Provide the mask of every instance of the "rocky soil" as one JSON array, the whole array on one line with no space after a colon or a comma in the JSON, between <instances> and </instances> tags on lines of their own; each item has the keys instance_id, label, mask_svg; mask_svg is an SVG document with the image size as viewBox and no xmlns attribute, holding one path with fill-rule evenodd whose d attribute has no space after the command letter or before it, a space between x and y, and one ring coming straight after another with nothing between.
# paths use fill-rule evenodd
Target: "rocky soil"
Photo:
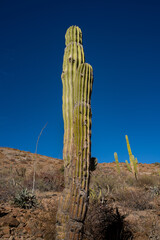
<instances>
[{"instance_id":1,"label":"rocky soil","mask_svg":"<svg viewBox=\"0 0 160 240\"><path fill-rule=\"evenodd\" d=\"M35 240L40 240L44 239L49 240L55 239L55 230L56 214L59 196L64 187L63 170L63 161L58 159L52 158L14 149L1 147L0 150L0 239L5 240L18 240L22 239ZM85 240L89 240L94 239L98 240L108 239L100 235L103 217L107 217L104 224L108 221L106 207L113 210L113 215L110 210L109 220L115 215L117 210L121 217L124 216L123 221L125 229L129 230L132 234L130 236L125 233L122 239L136 239L134 240L160 239L160 164L139 164L138 182L134 177L127 169L125 163L120 164L121 172L118 174L115 163L102 163L97 166L96 170L91 173L91 183L90 187L92 192L90 195L90 207L88 211L85 226ZM15 205L14 201L15 197L21 190L26 188L31 191L33 180L33 172L34 166L36 170L35 193L37 201L37 206L30 209L24 209ZM117 238L111 237L111 240L118 240ZM110 220L110 226L114 226ZM106 216L103 215L106 210ZM107 231L109 231L106 226Z\"/></svg>"}]
</instances>

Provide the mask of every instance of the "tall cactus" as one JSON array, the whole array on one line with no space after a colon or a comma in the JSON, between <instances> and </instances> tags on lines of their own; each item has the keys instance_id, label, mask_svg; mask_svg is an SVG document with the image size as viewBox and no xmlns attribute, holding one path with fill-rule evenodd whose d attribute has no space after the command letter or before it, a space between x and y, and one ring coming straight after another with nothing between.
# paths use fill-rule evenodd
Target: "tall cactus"
<instances>
[{"instance_id":1,"label":"tall cactus","mask_svg":"<svg viewBox=\"0 0 160 240\"><path fill-rule=\"evenodd\" d=\"M117 171L120 175L121 170L120 169L118 158L118 156L116 152L114 152L114 156L117 170Z\"/></svg>"},{"instance_id":2,"label":"tall cactus","mask_svg":"<svg viewBox=\"0 0 160 240\"><path fill-rule=\"evenodd\" d=\"M93 72L92 68L89 64L85 63L84 54L82 43L82 33L79 27L75 26L71 26L67 31L65 36L66 42L66 46L64 56L62 77L63 89L63 108L64 130L64 141L63 156L64 164L65 188L60 198L57 216L57 222L56 229L57 231L56 240L81 240L83 235L83 226L88 204L89 184L91 153L91 96L93 80Z\"/></svg>"},{"instance_id":3,"label":"tall cactus","mask_svg":"<svg viewBox=\"0 0 160 240\"><path fill-rule=\"evenodd\" d=\"M136 159L132 153L131 148L129 142L128 136L126 135L125 135L127 147L130 161L130 166L127 160L126 159L126 163L128 170L134 174L137 181L138 166L138 162L137 157Z\"/></svg>"}]
</instances>

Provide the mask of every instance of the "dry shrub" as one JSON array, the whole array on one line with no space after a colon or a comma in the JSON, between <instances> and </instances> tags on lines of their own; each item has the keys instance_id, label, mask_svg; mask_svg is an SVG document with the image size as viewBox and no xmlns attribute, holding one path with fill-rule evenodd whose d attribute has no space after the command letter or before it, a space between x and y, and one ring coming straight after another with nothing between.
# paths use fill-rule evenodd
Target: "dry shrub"
<instances>
[{"instance_id":1,"label":"dry shrub","mask_svg":"<svg viewBox=\"0 0 160 240\"><path fill-rule=\"evenodd\" d=\"M95 188L106 189L108 189L109 188L111 192L116 186L116 180L114 176L112 175L96 175L92 177L91 180L91 189L94 185Z\"/></svg>"},{"instance_id":2,"label":"dry shrub","mask_svg":"<svg viewBox=\"0 0 160 240\"><path fill-rule=\"evenodd\" d=\"M160 162L155 162L154 164L155 166L160 167Z\"/></svg>"},{"instance_id":3,"label":"dry shrub","mask_svg":"<svg viewBox=\"0 0 160 240\"><path fill-rule=\"evenodd\" d=\"M159 176L147 175L143 175L139 176L138 181L133 177L135 176L127 175L123 174L123 173L117 176L113 175L115 174L109 175L104 175L102 172L101 175L94 174L91 178L91 182L90 186L92 194L90 194L90 199L97 202L104 202L109 200L110 198L117 202L118 202L124 206L136 211L155 208L154 207L153 203L153 199L159 195L160 195L160 180Z\"/></svg>"},{"instance_id":4,"label":"dry shrub","mask_svg":"<svg viewBox=\"0 0 160 240\"><path fill-rule=\"evenodd\" d=\"M91 177L90 190L92 191L89 191L95 194L90 194L90 199L97 200L97 201L102 200L102 202L111 197L112 199L116 193L120 191L124 191L127 185L126 186L125 180L122 175L122 174L117 176L117 175L112 174L108 175L104 174L101 173L100 175L96 174L95 176L95 174Z\"/></svg>"},{"instance_id":5,"label":"dry shrub","mask_svg":"<svg viewBox=\"0 0 160 240\"><path fill-rule=\"evenodd\" d=\"M159 217L154 215L149 211L150 212L146 212L145 215L141 215L138 221L135 218L135 221L131 223L130 223L132 228L133 236L134 234L134 239L139 240L148 240L150 239L155 240L159 240L160 238L160 222Z\"/></svg>"},{"instance_id":6,"label":"dry shrub","mask_svg":"<svg viewBox=\"0 0 160 240\"><path fill-rule=\"evenodd\" d=\"M160 185L160 178L159 176L147 175L143 175L139 177L137 184L139 187L149 186L152 187L158 185Z\"/></svg>"},{"instance_id":7,"label":"dry shrub","mask_svg":"<svg viewBox=\"0 0 160 240\"><path fill-rule=\"evenodd\" d=\"M26 173L26 168L22 167L18 167L20 168L14 168L8 169L5 171L0 172L0 201L7 201L12 200L19 191L26 188L31 191L33 186L33 172L31 172L28 176ZM49 191L62 191L64 187L64 174L62 170L63 169L58 169L53 172L40 172L36 173L36 179L35 184L36 190L38 190L42 192Z\"/></svg>"},{"instance_id":8,"label":"dry shrub","mask_svg":"<svg viewBox=\"0 0 160 240\"><path fill-rule=\"evenodd\" d=\"M89 205L89 207L86 218L84 228L84 240L127 240L132 239L132 233L128 226L127 225L124 219L125 217L120 215L120 214L117 209L110 208L103 204L94 203Z\"/></svg>"},{"instance_id":9,"label":"dry shrub","mask_svg":"<svg viewBox=\"0 0 160 240\"><path fill-rule=\"evenodd\" d=\"M139 175L137 182L133 176L128 176L126 179L126 183L130 186L138 187L142 188L147 187L152 187L158 185L160 185L160 177L158 176L143 174L144 175Z\"/></svg>"},{"instance_id":10,"label":"dry shrub","mask_svg":"<svg viewBox=\"0 0 160 240\"><path fill-rule=\"evenodd\" d=\"M36 173L35 182L35 189L41 191L41 192L50 191L54 191L61 192L64 188L64 176L60 170L56 170L53 172L42 172ZM33 173L31 173L29 177L28 176L24 184L29 189L33 188L32 187L33 181Z\"/></svg>"},{"instance_id":11,"label":"dry shrub","mask_svg":"<svg viewBox=\"0 0 160 240\"><path fill-rule=\"evenodd\" d=\"M153 219L150 218L151 222L150 220L151 231L150 229L149 239L156 239L156 240L160 239L160 222L158 218L157 217L153 217L155 218Z\"/></svg>"},{"instance_id":12,"label":"dry shrub","mask_svg":"<svg viewBox=\"0 0 160 240\"><path fill-rule=\"evenodd\" d=\"M19 178L14 174L15 177L13 177L12 169L10 168L5 171L3 168L3 170L0 174L0 201L10 201L21 188L21 181L19 181ZM15 180L16 177L16 182ZM18 178L18 182L17 180Z\"/></svg>"},{"instance_id":13,"label":"dry shrub","mask_svg":"<svg viewBox=\"0 0 160 240\"><path fill-rule=\"evenodd\" d=\"M153 207L153 205L151 203L152 199L153 199L150 193L148 192L138 191L126 189L125 191L119 191L119 192L115 194L115 197L116 201L121 202L122 205L133 210L139 211L140 210L152 209Z\"/></svg>"},{"instance_id":14,"label":"dry shrub","mask_svg":"<svg viewBox=\"0 0 160 240\"><path fill-rule=\"evenodd\" d=\"M24 179L26 176L26 170L28 170L24 167L19 167L21 168L15 168L15 171L17 172L15 172L18 177Z\"/></svg>"},{"instance_id":15,"label":"dry shrub","mask_svg":"<svg viewBox=\"0 0 160 240\"><path fill-rule=\"evenodd\" d=\"M4 179L0 177L0 201L2 202L6 201L4 202L11 200L12 198L19 189L19 187L18 186L14 186L11 180L7 181Z\"/></svg>"}]
</instances>

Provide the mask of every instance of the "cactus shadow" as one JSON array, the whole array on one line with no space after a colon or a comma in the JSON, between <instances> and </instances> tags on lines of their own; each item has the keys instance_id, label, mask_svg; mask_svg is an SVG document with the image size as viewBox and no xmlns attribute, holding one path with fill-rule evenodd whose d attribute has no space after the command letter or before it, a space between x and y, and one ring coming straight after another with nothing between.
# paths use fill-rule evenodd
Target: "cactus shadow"
<instances>
[{"instance_id":1,"label":"cactus shadow","mask_svg":"<svg viewBox=\"0 0 160 240\"><path fill-rule=\"evenodd\" d=\"M114 209L111 207L106 206L105 204L98 203L94 203L89 207L85 222L84 229L84 240L129 240L133 239L133 235L131 230L128 224L125 220L125 216L120 214L118 210L118 208Z\"/></svg>"}]
</instances>

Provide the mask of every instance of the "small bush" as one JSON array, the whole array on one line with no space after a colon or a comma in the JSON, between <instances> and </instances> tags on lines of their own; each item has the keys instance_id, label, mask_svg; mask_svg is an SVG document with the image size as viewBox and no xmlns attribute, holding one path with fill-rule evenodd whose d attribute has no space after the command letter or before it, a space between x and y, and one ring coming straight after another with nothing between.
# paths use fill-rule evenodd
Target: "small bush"
<instances>
[{"instance_id":1,"label":"small bush","mask_svg":"<svg viewBox=\"0 0 160 240\"><path fill-rule=\"evenodd\" d=\"M64 186L64 179L63 175L59 172L57 171L53 173L41 173L36 176L36 189L38 189L40 191L58 191L58 192L63 190Z\"/></svg>"},{"instance_id":2,"label":"small bush","mask_svg":"<svg viewBox=\"0 0 160 240\"><path fill-rule=\"evenodd\" d=\"M35 182L35 189L41 191L41 192L50 191L54 191L61 192L64 188L64 177L63 173L59 170L57 170L53 172L42 172L36 173ZM33 188L32 187L33 175L33 173L31 173L30 176L28 176L24 183L24 187L25 186L29 189Z\"/></svg>"},{"instance_id":3,"label":"small bush","mask_svg":"<svg viewBox=\"0 0 160 240\"><path fill-rule=\"evenodd\" d=\"M14 204L15 204L20 207L26 209L30 209L37 206L37 202L36 197L35 195L29 192L28 191L27 189L23 189L20 193L15 196L14 200Z\"/></svg>"},{"instance_id":4,"label":"small bush","mask_svg":"<svg viewBox=\"0 0 160 240\"><path fill-rule=\"evenodd\" d=\"M84 228L84 240L123 240L121 239L126 240L132 239L132 232L124 221L125 217L120 215L118 209L116 209L110 208L103 204L93 203L95 204L90 204L89 207L86 218Z\"/></svg>"},{"instance_id":5,"label":"small bush","mask_svg":"<svg viewBox=\"0 0 160 240\"><path fill-rule=\"evenodd\" d=\"M98 176L100 175L96 176L95 177L93 180L95 186L99 186L102 190L103 188L105 189L109 188L110 190L111 191L112 191L116 188L117 182L115 178L116 177L112 175L108 175L100 176L102 175Z\"/></svg>"},{"instance_id":6,"label":"small bush","mask_svg":"<svg viewBox=\"0 0 160 240\"><path fill-rule=\"evenodd\" d=\"M160 167L160 162L155 162L154 165Z\"/></svg>"},{"instance_id":7,"label":"small bush","mask_svg":"<svg viewBox=\"0 0 160 240\"><path fill-rule=\"evenodd\" d=\"M154 187L155 186L160 185L160 180L159 176L149 175L144 174L144 175L139 176L138 180L137 182L133 176L130 176L126 177L126 181L125 181L128 186L131 186L144 189L145 188L146 190L150 188L150 187Z\"/></svg>"},{"instance_id":8,"label":"small bush","mask_svg":"<svg viewBox=\"0 0 160 240\"><path fill-rule=\"evenodd\" d=\"M152 209L153 207L150 203L152 199L152 196L148 192L136 191L126 189L125 191L121 191L115 195L115 199L123 204L125 207L130 208L133 210L135 210L140 211L138 210Z\"/></svg>"},{"instance_id":9,"label":"small bush","mask_svg":"<svg viewBox=\"0 0 160 240\"><path fill-rule=\"evenodd\" d=\"M110 174L106 174L102 175L101 173L100 175L96 174L98 175L94 175L91 177L90 190L90 199L94 199L92 200L97 201L101 200L102 202L109 198L110 197L112 198L116 193L120 191L124 191L127 185L126 184L123 177L122 178L122 174L117 176L118 175Z\"/></svg>"},{"instance_id":10,"label":"small bush","mask_svg":"<svg viewBox=\"0 0 160 240\"><path fill-rule=\"evenodd\" d=\"M64 165L61 165L63 166L59 169L61 173L64 173Z\"/></svg>"},{"instance_id":11,"label":"small bush","mask_svg":"<svg viewBox=\"0 0 160 240\"><path fill-rule=\"evenodd\" d=\"M110 193L115 190L116 186L116 182L114 176L108 175L109 176L105 175L103 176L101 175L96 175L91 178L91 182L90 187L97 196L97 198L100 192L100 190L102 191L102 195L105 196L109 194Z\"/></svg>"},{"instance_id":12,"label":"small bush","mask_svg":"<svg viewBox=\"0 0 160 240\"><path fill-rule=\"evenodd\" d=\"M152 186L154 187L150 187L150 190L151 194L153 197L158 196L160 195L160 186Z\"/></svg>"},{"instance_id":13,"label":"small bush","mask_svg":"<svg viewBox=\"0 0 160 240\"><path fill-rule=\"evenodd\" d=\"M137 183L139 187L148 186L152 186L152 187L160 183L160 181L159 176L147 175L143 175L141 176L140 176Z\"/></svg>"},{"instance_id":14,"label":"small bush","mask_svg":"<svg viewBox=\"0 0 160 240\"><path fill-rule=\"evenodd\" d=\"M15 168L16 172L18 177L25 178L26 174L26 168L22 167L20 168Z\"/></svg>"},{"instance_id":15,"label":"small bush","mask_svg":"<svg viewBox=\"0 0 160 240\"><path fill-rule=\"evenodd\" d=\"M15 196L15 192L18 192L20 190L20 186L19 185L15 185L14 179L8 178L0 175L0 202L5 202L9 201Z\"/></svg>"}]
</instances>

